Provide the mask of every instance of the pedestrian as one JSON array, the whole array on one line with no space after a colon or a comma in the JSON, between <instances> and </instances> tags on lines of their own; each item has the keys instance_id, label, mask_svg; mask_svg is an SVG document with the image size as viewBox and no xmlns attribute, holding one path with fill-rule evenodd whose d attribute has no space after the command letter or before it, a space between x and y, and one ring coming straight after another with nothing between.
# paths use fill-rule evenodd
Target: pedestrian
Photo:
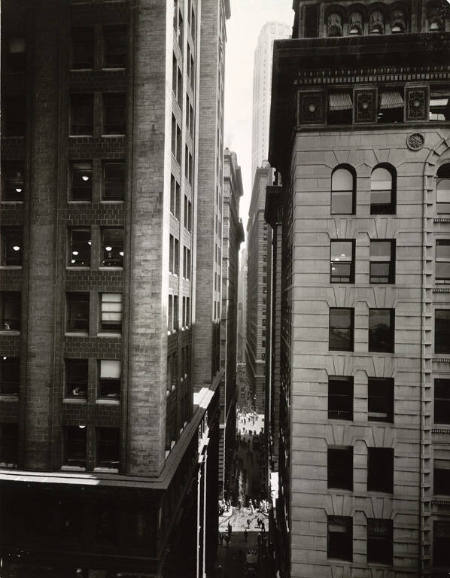
<instances>
[{"instance_id":1,"label":"pedestrian","mask_svg":"<svg viewBox=\"0 0 450 578\"><path fill-rule=\"evenodd\" d=\"M232 530L232 524L231 526L230 522L228 522L227 531L228 529L228 535L231 536Z\"/></svg>"},{"instance_id":2,"label":"pedestrian","mask_svg":"<svg viewBox=\"0 0 450 578\"><path fill-rule=\"evenodd\" d=\"M250 528L251 520L249 519L247 519L247 526L249 530Z\"/></svg>"},{"instance_id":3,"label":"pedestrian","mask_svg":"<svg viewBox=\"0 0 450 578\"><path fill-rule=\"evenodd\" d=\"M244 530L244 539L247 544L248 536L248 532L246 527Z\"/></svg>"}]
</instances>

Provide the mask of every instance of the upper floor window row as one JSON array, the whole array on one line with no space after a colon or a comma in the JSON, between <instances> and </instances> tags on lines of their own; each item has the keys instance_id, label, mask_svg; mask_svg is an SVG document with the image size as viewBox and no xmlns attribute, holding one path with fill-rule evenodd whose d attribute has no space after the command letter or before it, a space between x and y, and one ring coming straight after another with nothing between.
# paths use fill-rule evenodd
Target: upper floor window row
<instances>
[{"instance_id":1,"label":"upper floor window row","mask_svg":"<svg viewBox=\"0 0 450 578\"><path fill-rule=\"evenodd\" d=\"M396 4L392 11L378 5L367 12L359 7L350 7L348 13L339 6L332 6L328 9L326 19L326 33L328 37L353 36L372 34L377 35L388 33L395 34L408 32L409 26L409 16L406 7Z\"/></svg>"},{"instance_id":2,"label":"upper floor window row","mask_svg":"<svg viewBox=\"0 0 450 578\"><path fill-rule=\"evenodd\" d=\"M371 173L370 214L395 214L396 208L396 172L393 166L383 164L375 167ZM356 173L352 166L346 165L340 165L333 171L332 176L331 189L332 193L331 200L331 214L355 214L356 208Z\"/></svg>"},{"instance_id":3,"label":"upper floor window row","mask_svg":"<svg viewBox=\"0 0 450 578\"><path fill-rule=\"evenodd\" d=\"M94 94L72 94L70 100L70 135L77 136L90 136L94 134L97 124L101 134L106 135L122 135L126 134L126 95L122 93L104 93L101 99L101 103L97 101Z\"/></svg>"},{"instance_id":4,"label":"upper floor window row","mask_svg":"<svg viewBox=\"0 0 450 578\"><path fill-rule=\"evenodd\" d=\"M99 35L93 26L73 27L71 31L71 56L70 65L72 70L88 70L97 68L116 69L122 69L127 67L128 51L128 35L127 26L123 25L104 25Z\"/></svg>"}]
</instances>

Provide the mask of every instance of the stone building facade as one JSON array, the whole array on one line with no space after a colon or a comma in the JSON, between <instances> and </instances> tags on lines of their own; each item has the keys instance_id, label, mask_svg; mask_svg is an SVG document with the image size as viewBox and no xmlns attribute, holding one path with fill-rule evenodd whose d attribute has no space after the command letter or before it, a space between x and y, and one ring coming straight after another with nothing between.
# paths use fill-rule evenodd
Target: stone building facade
<instances>
[{"instance_id":1,"label":"stone building facade","mask_svg":"<svg viewBox=\"0 0 450 578\"><path fill-rule=\"evenodd\" d=\"M282 186L268 191L267 217L275 231L277 257L281 251L280 286L276 293L279 348L279 402L278 448L279 492L271 537L279 549L279 570L281 577L380 576L446 576L450 566L450 362L449 225L450 125L449 16L447 3L303 2L296 2L293 40L275 42L270 151L269 161L282 174Z\"/></svg>"},{"instance_id":2,"label":"stone building facade","mask_svg":"<svg viewBox=\"0 0 450 578\"><path fill-rule=\"evenodd\" d=\"M196 306L197 291L207 291L204 283L197 283L197 271L215 267L198 249L206 219L201 207L213 204L222 175L206 173L212 159L202 158L208 138L216 142L221 115L211 122L209 110L223 100L223 55L226 19L230 16L228 0L176 0L172 2L89 0L39 0L33 3L8 0L2 4L2 101L0 231L0 427L0 552L3 568L19 577L44 576L201 576L213 565L217 538L217 485L221 372L217 352L193 350L193 325L199 338L210 344L214 328L212 309L206 318ZM224 148L220 139L212 153L221 160ZM209 368L197 379L198 366Z\"/></svg>"}]
</instances>

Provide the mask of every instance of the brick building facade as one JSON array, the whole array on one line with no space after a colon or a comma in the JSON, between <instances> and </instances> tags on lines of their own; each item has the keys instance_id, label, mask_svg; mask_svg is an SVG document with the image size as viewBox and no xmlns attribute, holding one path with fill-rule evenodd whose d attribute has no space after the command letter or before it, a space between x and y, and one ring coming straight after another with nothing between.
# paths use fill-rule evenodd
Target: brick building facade
<instances>
[{"instance_id":1,"label":"brick building facade","mask_svg":"<svg viewBox=\"0 0 450 578\"><path fill-rule=\"evenodd\" d=\"M217 492L220 368L211 350L202 361L211 372L199 382L193 377L201 353L193 350L192 327L208 343L213 332L213 315L203 317L196 304L197 270L213 269L213 261L202 260L203 204L212 204L222 175L207 175L202 142L217 138L217 124L210 124L209 111L223 98L223 47L229 4L218 0L159 2L152 0L42 0L32 3L8 0L2 4L2 185L0 203L0 355L0 495L1 515L0 548L3 564L18 576L124 576L133 572L143 576L199 576L214 563L217 526ZM220 140L214 153L221 159L223 146ZM222 60L210 60L221 48Z\"/></svg>"}]
</instances>

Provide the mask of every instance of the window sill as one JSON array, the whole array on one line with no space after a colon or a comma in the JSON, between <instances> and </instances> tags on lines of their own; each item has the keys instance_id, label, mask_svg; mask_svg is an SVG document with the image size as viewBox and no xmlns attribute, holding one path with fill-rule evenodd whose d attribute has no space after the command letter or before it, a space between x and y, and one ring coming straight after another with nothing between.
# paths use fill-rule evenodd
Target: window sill
<instances>
[{"instance_id":1,"label":"window sill","mask_svg":"<svg viewBox=\"0 0 450 578\"><path fill-rule=\"evenodd\" d=\"M102 271L123 271L123 265L122 267L112 266L99 266L99 270Z\"/></svg>"},{"instance_id":2,"label":"window sill","mask_svg":"<svg viewBox=\"0 0 450 578\"><path fill-rule=\"evenodd\" d=\"M70 72L88 72L86 71L92 72L94 69L92 67L88 67L84 68L85 67L81 68L70 68Z\"/></svg>"},{"instance_id":3,"label":"window sill","mask_svg":"<svg viewBox=\"0 0 450 578\"><path fill-rule=\"evenodd\" d=\"M15 463L0 462L0 468L17 469L18 467L19 466Z\"/></svg>"},{"instance_id":4,"label":"window sill","mask_svg":"<svg viewBox=\"0 0 450 578\"><path fill-rule=\"evenodd\" d=\"M0 269L17 270L22 270L22 265L2 265L1 264Z\"/></svg>"},{"instance_id":5,"label":"window sill","mask_svg":"<svg viewBox=\"0 0 450 578\"><path fill-rule=\"evenodd\" d=\"M69 134L69 138L93 138L93 134Z\"/></svg>"},{"instance_id":6,"label":"window sill","mask_svg":"<svg viewBox=\"0 0 450 578\"><path fill-rule=\"evenodd\" d=\"M17 402L18 400L19 394L17 393L15 394L0 394L0 402Z\"/></svg>"},{"instance_id":7,"label":"window sill","mask_svg":"<svg viewBox=\"0 0 450 578\"><path fill-rule=\"evenodd\" d=\"M90 204L93 202L90 200L80 200L68 199L68 204L71 205L85 205Z\"/></svg>"},{"instance_id":8,"label":"window sill","mask_svg":"<svg viewBox=\"0 0 450 578\"><path fill-rule=\"evenodd\" d=\"M101 138L124 138L126 135L126 133L102 133L101 136Z\"/></svg>"},{"instance_id":9,"label":"window sill","mask_svg":"<svg viewBox=\"0 0 450 578\"><path fill-rule=\"evenodd\" d=\"M75 404L80 404L84 405L87 404L87 398L82 397L80 396L79 398L71 397L64 397L63 401L64 403Z\"/></svg>"},{"instance_id":10,"label":"window sill","mask_svg":"<svg viewBox=\"0 0 450 578\"><path fill-rule=\"evenodd\" d=\"M90 269L90 266L76 266L66 265L66 269L71 270L81 270L85 271Z\"/></svg>"},{"instance_id":11,"label":"window sill","mask_svg":"<svg viewBox=\"0 0 450 578\"><path fill-rule=\"evenodd\" d=\"M98 332L97 335L97 337L111 338L117 338L122 336L122 333L120 332Z\"/></svg>"},{"instance_id":12,"label":"window sill","mask_svg":"<svg viewBox=\"0 0 450 578\"><path fill-rule=\"evenodd\" d=\"M119 473L119 468L115 467L95 467L93 472L112 473Z\"/></svg>"},{"instance_id":13,"label":"window sill","mask_svg":"<svg viewBox=\"0 0 450 578\"><path fill-rule=\"evenodd\" d=\"M17 204L21 205L25 204L23 200L2 200L0 201L2 205L17 205Z\"/></svg>"},{"instance_id":14,"label":"window sill","mask_svg":"<svg viewBox=\"0 0 450 578\"><path fill-rule=\"evenodd\" d=\"M86 467L78 466L62 465L61 467L61 471L76 472L85 472L87 471Z\"/></svg>"},{"instance_id":15,"label":"window sill","mask_svg":"<svg viewBox=\"0 0 450 578\"><path fill-rule=\"evenodd\" d=\"M334 561L341 563L353 564L353 560L344 559L333 557L327 557L327 560Z\"/></svg>"},{"instance_id":16,"label":"window sill","mask_svg":"<svg viewBox=\"0 0 450 578\"><path fill-rule=\"evenodd\" d=\"M17 330L5 329L0 329L0 334L3 335L20 335L21 332Z\"/></svg>"},{"instance_id":17,"label":"window sill","mask_svg":"<svg viewBox=\"0 0 450 578\"><path fill-rule=\"evenodd\" d=\"M70 337L89 337L89 333L87 332L73 332L67 331L69 332L65 332L65 336Z\"/></svg>"},{"instance_id":18,"label":"window sill","mask_svg":"<svg viewBox=\"0 0 450 578\"><path fill-rule=\"evenodd\" d=\"M116 199L118 200L112 199L101 199L101 203L107 205L113 205L122 204L124 203L124 199Z\"/></svg>"},{"instance_id":19,"label":"window sill","mask_svg":"<svg viewBox=\"0 0 450 578\"><path fill-rule=\"evenodd\" d=\"M105 71L123 71L127 70L127 67L109 67L105 66L100 70Z\"/></svg>"},{"instance_id":20,"label":"window sill","mask_svg":"<svg viewBox=\"0 0 450 578\"><path fill-rule=\"evenodd\" d=\"M106 405L120 405L120 399L118 398L113 398L109 399L105 398L99 398L101 399L97 399L96 402L97 404Z\"/></svg>"}]
</instances>

